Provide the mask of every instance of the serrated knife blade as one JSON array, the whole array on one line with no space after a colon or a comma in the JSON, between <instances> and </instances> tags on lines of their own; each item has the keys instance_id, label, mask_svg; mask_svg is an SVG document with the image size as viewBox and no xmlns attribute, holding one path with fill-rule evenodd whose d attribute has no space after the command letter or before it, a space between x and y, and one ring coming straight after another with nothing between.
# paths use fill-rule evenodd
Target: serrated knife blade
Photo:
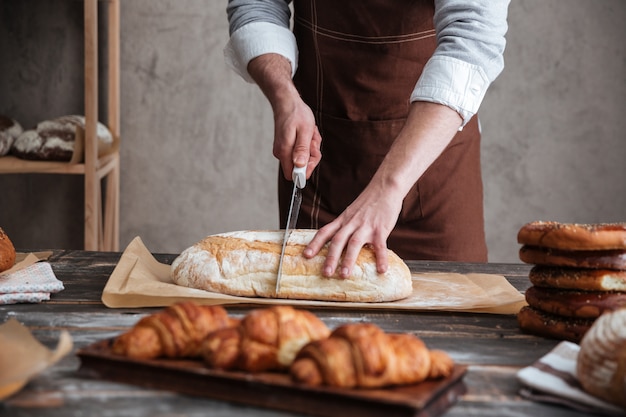
<instances>
[{"instance_id":1,"label":"serrated knife blade","mask_svg":"<svg viewBox=\"0 0 626 417\"><path fill-rule=\"evenodd\" d=\"M282 275L283 264L286 247L292 230L296 227L299 212L302 200L302 193L301 189L306 185L306 166L304 167L294 167L292 175L293 182L294 182L287 222L284 233L282 247L279 262L275 291L276 297L279 294Z\"/></svg>"}]
</instances>

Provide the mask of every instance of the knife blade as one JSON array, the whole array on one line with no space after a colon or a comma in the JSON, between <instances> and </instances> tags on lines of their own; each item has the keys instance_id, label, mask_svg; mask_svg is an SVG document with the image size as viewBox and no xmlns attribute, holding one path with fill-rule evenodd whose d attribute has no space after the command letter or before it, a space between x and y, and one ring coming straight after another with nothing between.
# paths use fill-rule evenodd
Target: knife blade
<instances>
[{"instance_id":1,"label":"knife blade","mask_svg":"<svg viewBox=\"0 0 626 417\"><path fill-rule=\"evenodd\" d=\"M297 221L302 199L301 189L305 187L306 183L306 166L302 167L294 167L292 174L292 179L294 183L291 198L290 206L288 214L287 222L284 233L282 247L279 262L275 291L276 295L279 294L282 275L283 263L285 251L291 232L296 226Z\"/></svg>"}]
</instances>

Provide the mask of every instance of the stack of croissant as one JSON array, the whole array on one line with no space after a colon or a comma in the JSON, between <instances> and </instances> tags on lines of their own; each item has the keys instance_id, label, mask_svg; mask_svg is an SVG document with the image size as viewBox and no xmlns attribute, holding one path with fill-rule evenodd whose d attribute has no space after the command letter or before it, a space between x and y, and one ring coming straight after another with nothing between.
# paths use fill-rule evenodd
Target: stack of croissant
<instances>
[{"instance_id":1,"label":"stack of croissant","mask_svg":"<svg viewBox=\"0 0 626 417\"><path fill-rule=\"evenodd\" d=\"M288 372L294 381L309 385L326 385L351 388L368 388L419 383L427 379L447 377L452 373L454 362L445 352L428 349L422 340L410 334L390 334L371 323L356 323L339 326L332 332L320 319L309 311L295 309L289 306L275 306L253 310L241 319L231 318L222 306L200 306L191 301L175 304L140 320L136 325L113 341L112 349L114 353L140 359L163 358L200 358L207 366L214 369L260 372L271 371Z\"/></svg>"}]
</instances>

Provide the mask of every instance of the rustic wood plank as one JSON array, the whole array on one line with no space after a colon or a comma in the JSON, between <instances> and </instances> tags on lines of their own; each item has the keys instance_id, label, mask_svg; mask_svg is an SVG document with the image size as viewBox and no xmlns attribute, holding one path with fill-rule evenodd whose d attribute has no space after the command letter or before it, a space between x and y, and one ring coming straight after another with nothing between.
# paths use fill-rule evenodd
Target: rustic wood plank
<instances>
[{"instance_id":1,"label":"rustic wood plank","mask_svg":"<svg viewBox=\"0 0 626 417\"><path fill-rule=\"evenodd\" d=\"M61 330L69 331L74 341L74 352L30 382L27 387L0 406L0 416L55 416L114 415L152 416L159 415L196 416L290 416L295 414L193 397L101 380L81 372L76 350L102 340L115 337L135 324L142 317L160 308L108 309L99 301L104 285L121 257L121 253L68 250L55 250L49 260L56 274L64 283L66 290L54 295L49 302L0 306L0 323L14 317L29 328L37 339L50 348L56 345ZM527 401L518 395L519 385L514 374L521 368L530 364L552 349L559 341L523 334L519 329L515 315L501 315L445 312L368 311L350 311L319 307L315 312L330 328L349 322L367 321L375 323L387 331L407 332L418 335L432 348L442 349L450 353L454 360L469 367L464 379L468 392L444 415L453 417L470 415L491 416L583 416L569 409ZM515 288L522 292L529 287L528 274L531 266L524 264L479 264L421 261L408 261L410 268L416 272L442 272L503 274ZM229 314L243 317L253 306L228 306ZM158 261L169 264L176 258L177 254L154 254Z\"/></svg>"}]
</instances>

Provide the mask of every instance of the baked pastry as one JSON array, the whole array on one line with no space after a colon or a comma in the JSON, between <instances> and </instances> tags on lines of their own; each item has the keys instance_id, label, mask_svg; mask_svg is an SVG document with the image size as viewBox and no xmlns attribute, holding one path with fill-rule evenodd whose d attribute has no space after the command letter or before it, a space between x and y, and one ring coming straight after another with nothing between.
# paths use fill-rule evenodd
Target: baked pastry
<instances>
[{"instance_id":1,"label":"baked pastry","mask_svg":"<svg viewBox=\"0 0 626 417\"><path fill-rule=\"evenodd\" d=\"M561 316L578 318L595 319L605 312L612 311L626 306L626 293L604 291L600 292L569 290L565 290L550 288L532 286L525 291L525 298L528 305L544 312L554 314Z\"/></svg>"},{"instance_id":2,"label":"baked pastry","mask_svg":"<svg viewBox=\"0 0 626 417\"><path fill-rule=\"evenodd\" d=\"M310 341L322 339L328 337L330 331L320 319L308 311L295 309L289 306L274 306L269 308L253 310L244 317L238 326L216 331L212 333L203 341L201 350L205 363L212 368L229 370L236 369L251 372L257 372L288 369L299 350Z\"/></svg>"},{"instance_id":3,"label":"baked pastry","mask_svg":"<svg viewBox=\"0 0 626 417\"><path fill-rule=\"evenodd\" d=\"M559 340L566 340L577 343L581 340L584 335L594 323L594 319L586 319L566 317L548 313L529 306L523 306L517 314L517 319L520 329L527 333Z\"/></svg>"},{"instance_id":4,"label":"baked pastry","mask_svg":"<svg viewBox=\"0 0 626 417\"><path fill-rule=\"evenodd\" d=\"M534 286L589 291L619 291L626 292L626 270L595 269L579 268L555 267L535 265L529 272L529 280Z\"/></svg>"},{"instance_id":5,"label":"baked pastry","mask_svg":"<svg viewBox=\"0 0 626 417\"><path fill-rule=\"evenodd\" d=\"M567 250L608 250L613 249L626 250L626 223L600 223L590 224L562 223L551 221L537 221L528 223L521 227L518 233L518 243L525 245Z\"/></svg>"},{"instance_id":6,"label":"baked pastry","mask_svg":"<svg viewBox=\"0 0 626 417\"><path fill-rule=\"evenodd\" d=\"M294 381L310 385L326 385L351 388L356 387L370 388L419 383L430 378L439 378L451 375L454 365L453 360L443 351L429 350L421 339L411 334L388 334L372 323L354 323L340 326L332 332L329 338L309 343L300 350L289 371Z\"/></svg>"},{"instance_id":7,"label":"baked pastry","mask_svg":"<svg viewBox=\"0 0 626 417\"><path fill-rule=\"evenodd\" d=\"M15 263L16 257L16 252L14 246L12 242L6 233L0 227L0 273L9 269L13 267Z\"/></svg>"},{"instance_id":8,"label":"baked pastry","mask_svg":"<svg viewBox=\"0 0 626 417\"><path fill-rule=\"evenodd\" d=\"M15 140L23 131L22 126L15 120L11 118L6 116L0 115L0 156L4 156L8 154Z\"/></svg>"},{"instance_id":9,"label":"baked pastry","mask_svg":"<svg viewBox=\"0 0 626 417\"><path fill-rule=\"evenodd\" d=\"M526 263L539 265L569 267L599 269L609 269L626 270L626 250L599 250L587 251L588 250L570 251L523 245L520 249L519 254L520 259Z\"/></svg>"},{"instance_id":10,"label":"baked pastry","mask_svg":"<svg viewBox=\"0 0 626 417\"><path fill-rule=\"evenodd\" d=\"M78 135L82 135L85 128L85 117L76 115L69 115L50 120L40 122L34 130L24 131L13 143L11 153L19 158L31 160L42 160L67 162L72 160ZM102 123L97 122L97 131L99 155L108 152L113 146L114 141L111 132Z\"/></svg>"},{"instance_id":11,"label":"baked pastry","mask_svg":"<svg viewBox=\"0 0 626 417\"><path fill-rule=\"evenodd\" d=\"M296 229L291 232L284 256L280 292L276 295L275 288L284 231L277 230L232 232L210 236L183 251L172 263L171 276L174 283L183 286L236 296L251 297L272 297L328 301L373 302L393 301L407 297L412 293L412 279L408 266L393 252L389 251L389 267L385 274L377 274L374 251L366 247L361 250L351 276L347 278L324 277L322 273L323 264L327 253L327 248L323 248L318 255L311 259L304 258L301 254L305 247L315 234L316 230Z\"/></svg>"},{"instance_id":12,"label":"baked pastry","mask_svg":"<svg viewBox=\"0 0 626 417\"><path fill-rule=\"evenodd\" d=\"M112 344L112 353L139 359L151 359L161 357L175 358L200 357L200 348L202 340L211 332L219 329L236 325L239 321L229 317L225 309L220 306L209 306L199 305L192 302L181 302L172 305L156 313L144 317L128 331L117 337Z\"/></svg>"},{"instance_id":13,"label":"baked pastry","mask_svg":"<svg viewBox=\"0 0 626 417\"><path fill-rule=\"evenodd\" d=\"M584 390L593 395L611 403L626 409L626 309L622 309L602 315L594 324L581 341L577 361L576 375Z\"/></svg>"}]
</instances>

